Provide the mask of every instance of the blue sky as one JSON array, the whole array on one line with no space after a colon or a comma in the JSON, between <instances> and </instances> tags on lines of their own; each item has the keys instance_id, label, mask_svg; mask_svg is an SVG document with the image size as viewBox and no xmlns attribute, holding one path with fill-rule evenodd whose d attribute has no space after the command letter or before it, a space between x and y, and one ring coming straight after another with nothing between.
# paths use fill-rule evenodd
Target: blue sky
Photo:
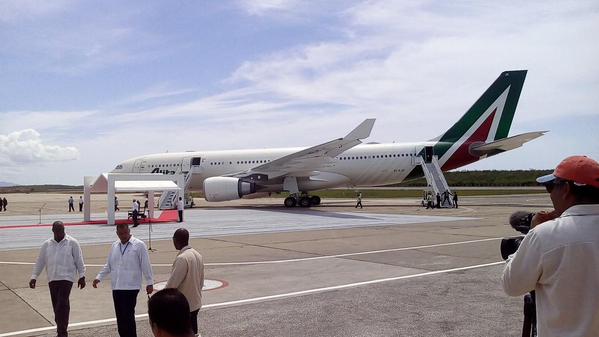
<instances>
[{"instance_id":1,"label":"blue sky","mask_svg":"<svg viewBox=\"0 0 599 337\"><path fill-rule=\"evenodd\" d=\"M599 33L599 4L595 1L507 1L487 3L476 1L343 1L311 2L295 0L217 1L135 1L3 0L0 7L0 180L23 184L59 183L81 184L83 175L95 175L111 170L119 161L138 155L168 151L309 146L342 136L366 118L378 118L369 141L388 142L417 141L435 138L455 122L504 69L529 69L510 134L547 129L549 133L520 149L473 164L462 169L509 169L552 168L567 155L584 154L599 160L599 47L595 40Z\"/></svg>"}]
</instances>

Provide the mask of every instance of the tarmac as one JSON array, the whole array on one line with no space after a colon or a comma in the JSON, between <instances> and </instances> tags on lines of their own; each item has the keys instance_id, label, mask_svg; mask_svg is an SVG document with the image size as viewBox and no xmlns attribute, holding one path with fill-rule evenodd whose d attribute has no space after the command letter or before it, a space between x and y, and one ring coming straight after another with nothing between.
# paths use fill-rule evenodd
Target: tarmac
<instances>
[{"instance_id":1,"label":"tarmac","mask_svg":"<svg viewBox=\"0 0 599 337\"><path fill-rule=\"evenodd\" d=\"M363 199L364 209L355 209L353 200L325 199L321 206L310 209L285 209L281 199L256 199L214 204L199 203L199 208L186 210L184 223L164 223L134 228L132 234L150 244L154 250L150 252L156 283L167 281L176 252L171 239L175 228L186 227L193 238L190 243L205 257L207 279L215 286L205 291L199 325L203 336L520 336L522 323L522 298L505 296L499 282L504 264L498 251L501 237L519 235L507 225L508 215L517 210L535 211L552 208L547 194L461 198L460 208L425 210L416 199ZM51 234L50 227L37 225L34 215L0 214L0 336L55 336L53 316L45 274L40 279L35 290L27 286L39 247ZM80 240L86 262L88 286L84 290L72 289L69 336L117 336L109 280L104 280L98 289L91 288L91 281L105 262L110 243L117 239L113 227L104 225L67 226L67 233ZM138 336L152 336L147 320L147 297L140 293L136 310ZM81 219L81 214L54 214L47 219Z\"/></svg>"}]
</instances>

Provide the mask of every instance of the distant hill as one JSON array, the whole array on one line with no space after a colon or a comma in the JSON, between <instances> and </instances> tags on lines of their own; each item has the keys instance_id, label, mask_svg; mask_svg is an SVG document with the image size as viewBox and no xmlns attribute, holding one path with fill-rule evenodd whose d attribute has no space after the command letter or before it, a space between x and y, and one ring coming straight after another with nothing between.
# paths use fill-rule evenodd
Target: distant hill
<instances>
[{"instance_id":1,"label":"distant hill","mask_svg":"<svg viewBox=\"0 0 599 337\"><path fill-rule=\"evenodd\" d=\"M83 186L59 185L14 185L12 186L6 186L0 187L0 193L24 193L47 192L69 192L78 191L83 192Z\"/></svg>"},{"instance_id":2,"label":"distant hill","mask_svg":"<svg viewBox=\"0 0 599 337\"><path fill-rule=\"evenodd\" d=\"M0 187L8 187L15 186L17 185L9 182L0 181Z\"/></svg>"}]
</instances>

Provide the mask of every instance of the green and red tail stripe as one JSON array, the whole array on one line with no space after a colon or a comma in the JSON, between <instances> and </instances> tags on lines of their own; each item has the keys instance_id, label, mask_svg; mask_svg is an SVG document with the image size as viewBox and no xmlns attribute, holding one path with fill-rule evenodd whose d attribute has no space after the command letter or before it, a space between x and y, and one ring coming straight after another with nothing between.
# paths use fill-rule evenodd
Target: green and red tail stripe
<instances>
[{"instance_id":1,"label":"green and red tail stripe","mask_svg":"<svg viewBox=\"0 0 599 337\"><path fill-rule=\"evenodd\" d=\"M443 171L454 169L482 159L470 152L470 146L507 138L519 99L527 72L525 69L517 71L504 71L462 117L449 130L439 137L438 141L434 147L434 152L438 159Z\"/></svg>"},{"instance_id":2,"label":"green and red tail stripe","mask_svg":"<svg viewBox=\"0 0 599 337\"><path fill-rule=\"evenodd\" d=\"M528 70L504 71L459 120L442 135L434 139L434 153L438 158L439 164L444 172L449 170L464 166L484 158L479 155L473 154L471 150L472 146L507 138L526 76ZM422 176L422 169L418 166L408 175L408 179ZM423 155L423 150L419 155Z\"/></svg>"}]
</instances>

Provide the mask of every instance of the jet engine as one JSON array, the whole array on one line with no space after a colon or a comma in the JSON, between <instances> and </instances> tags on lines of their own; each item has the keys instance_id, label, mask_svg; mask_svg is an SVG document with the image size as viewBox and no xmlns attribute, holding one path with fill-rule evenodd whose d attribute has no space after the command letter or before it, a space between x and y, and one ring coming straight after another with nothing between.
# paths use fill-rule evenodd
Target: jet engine
<instances>
[{"instance_id":1,"label":"jet engine","mask_svg":"<svg viewBox=\"0 0 599 337\"><path fill-rule=\"evenodd\" d=\"M211 202L232 200L239 199L245 195L256 193L255 183L242 180L238 178L228 177L212 177L204 180L204 184L203 189L206 200Z\"/></svg>"}]
</instances>

